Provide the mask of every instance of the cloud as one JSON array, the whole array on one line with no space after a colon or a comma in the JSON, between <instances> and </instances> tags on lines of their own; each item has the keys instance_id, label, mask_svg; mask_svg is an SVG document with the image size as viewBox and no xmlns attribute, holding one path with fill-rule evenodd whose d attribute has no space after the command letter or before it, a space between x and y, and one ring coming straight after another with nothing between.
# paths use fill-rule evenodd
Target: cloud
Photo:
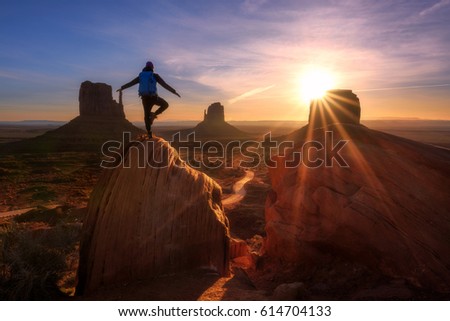
<instances>
[{"instance_id":1,"label":"cloud","mask_svg":"<svg viewBox=\"0 0 450 321\"><path fill-rule=\"evenodd\" d=\"M246 12L249 13L253 13L257 11L261 6L267 2L267 0L246 0L242 3L241 7L245 13Z\"/></svg>"},{"instance_id":2,"label":"cloud","mask_svg":"<svg viewBox=\"0 0 450 321\"><path fill-rule=\"evenodd\" d=\"M419 13L420 16L425 16L430 14L441 9L442 8L447 6L450 5L450 0L442 0L436 3L432 6L424 10Z\"/></svg>"},{"instance_id":3,"label":"cloud","mask_svg":"<svg viewBox=\"0 0 450 321\"><path fill-rule=\"evenodd\" d=\"M0 70L0 78L2 78L14 80L20 80L23 78L19 76L14 72L6 71L4 71Z\"/></svg>"},{"instance_id":4,"label":"cloud","mask_svg":"<svg viewBox=\"0 0 450 321\"><path fill-rule=\"evenodd\" d=\"M408 21L408 17L416 16L422 8L416 4L405 6L380 2L359 4L359 1L349 0L346 6L330 6L302 1L284 2L283 6L276 5L270 1L240 1L239 12L220 12L209 7L205 12L195 12L179 7L176 13L159 21L136 20L133 26L128 26L122 30L106 30L105 34L114 37L120 36L122 45L130 48L133 52L142 53L150 52L158 67L158 71L179 90L186 93L183 98L201 105L204 100L228 100L232 104L247 104L245 98L258 94L258 90L267 88L267 84L277 84L277 93L284 101L298 96L298 85L295 81L304 65L312 64L333 70L341 80L339 86L351 88L376 88L408 86L419 83L432 84L449 82L444 75L450 68L445 59L448 55L448 43L442 40L449 33L443 28L436 32L438 21L430 24L422 19ZM130 33L130 29L151 30L156 25L166 26L155 33L153 45L143 42L140 33ZM271 104L277 99L264 94L264 104ZM348 10L354 12L354 16L348 17Z\"/></svg>"},{"instance_id":5,"label":"cloud","mask_svg":"<svg viewBox=\"0 0 450 321\"><path fill-rule=\"evenodd\" d=\"M357 89L352 91L357 92L362 92L381 91L397 90L402 89L414 89L431 88L442 87L446 87L450 86L450 84L437 84L435 85L417 85L413 86L393 87L378 88L364 89Z\"/></svg>"},{"instance_id":6,"label":"cloud","mask_svg":"<svg viewBox=\"0 0 450 321\"><path fill-rule=\"evenodd\" d=\"M162 77L182 94L183 100L174 100L174 104L187 104L198 107L212 101L229 101L237 111L255 104L254 99L264 98L257 102L260 110L275 103L282 106L275 112L271 111L273 117L285 117L298 101L298 76L304 65L313 64L333 71L342 81L337 85L348 88L386 88L449 83L450 21L445 16L450 0L421 2L417 1L404 2L356 0L336 0L318 1L296 0L270 1L266 0L200 1L188 4L181 1L154 0L146 7L117 5L112 7L109 15L97 15L105 9L96 8L92 11L80 6L80 17L68 23L60 21L56 30L65 30L64 36L71 45L63 45L62 37L50 37L43 43L36 41L25 50L16 39L27 39L23 34L12 31L26 29L20 23L28 19L12 20L4 24L11 28L11 40L4 42L0 56L0 95L4 103L6 95L9 101L16 100L16 106L22 106L24 86L34 93L26 96L46 95L49 99L66 86L72 86L73 93L65 96L75 105L79 82L87 79L109 83L115 88L136 76L145 61L151 59ZM141 106L135 91L130 91L127 102ZM277 89L261 94L274 86L268 84L276 84ZM48 51L54 53L47 58ZM16 22L20 28L14 28Z\"/></svg>"},{"instance_id":7,"label":"cloud","mask_svg":"<svg viewBox=\"0 0 450 321\"><path fill-rule=\"evenodd\" d=\"M243 99L250 97L268 90L274 87L275 85L276 84L272 84L272 85L265 87L256 88L252 90L246 92L240 95L229 100L229 104L232 104Z\"/></svg>"}]
</instances>

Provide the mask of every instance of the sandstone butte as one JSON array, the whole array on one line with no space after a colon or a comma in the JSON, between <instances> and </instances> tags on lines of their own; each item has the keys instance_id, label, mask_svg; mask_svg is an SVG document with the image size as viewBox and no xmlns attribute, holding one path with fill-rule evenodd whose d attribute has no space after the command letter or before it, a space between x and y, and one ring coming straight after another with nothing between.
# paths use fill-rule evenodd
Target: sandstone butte
<instances>
[{"instance_id":1,"label":"sandstone butte","mask_svg":"<svg viewBox=\"0 0 450 321\"><path fill-rule=\"evenodd\" d=\"M83 225L78 276L77 294L89 293L102 286L150 278L160 275L186 271L199 268L217 272L222 275L229 275L229 246L230 241L228 223L221 202L221 187L208 176L185 165L173 148L164 139L156 138L132 143L124 151L123 162L113 169L105 169L93 191L88 207L88 214ZM151 161L165 160L161 165Z\"/></svg>"},{"instance_id":2,"label":"sandstone butte","mask_svg":"<svg viewBox=\"0 0 450 321\"><path fill-rule=\"evenodd\" d=\"M280 264L280 274L286 264L299 266L321 262L338 257L370 267L390 277L406 280L415 286L445 293L450 292L450 151L373 130L359 124L360 106L358 98L349 90L341 91L332 91L324 100L311 103L310 124L283 138L296 142L294 150L299 151L304 142L314 140L324 143L325 131L333 131L334 144L341 139L349 141L339 152L349 167L340 167L334 162L333 166L312 168L302 165L296 168L286 168L281 155L276 159L277 165L269 170L272 187L267 199L265 212L267 239L265 244L267 256ZM324 157L323 151L313 150L309 158ZM288 153L284 156L289 159L292 154Z\"/></svg>"},{"instance_id":3,"label":"sandstone butte","mask_svg":"<svg viewBox=\"0 0 450 321\"><path fill-rule=\"evenodd\" d=\"M225 109L223 105L219 102L215 102L208 106L207 110L204 110L204 119L193 128L180 131L181 136L184 137L192 133L195 133L195 136L202 139L205 138L215 139L219 138L224 139L234 139L246 137L250 137L248 133L242 131L225 121Z\"/></svg>"}]
</instances>

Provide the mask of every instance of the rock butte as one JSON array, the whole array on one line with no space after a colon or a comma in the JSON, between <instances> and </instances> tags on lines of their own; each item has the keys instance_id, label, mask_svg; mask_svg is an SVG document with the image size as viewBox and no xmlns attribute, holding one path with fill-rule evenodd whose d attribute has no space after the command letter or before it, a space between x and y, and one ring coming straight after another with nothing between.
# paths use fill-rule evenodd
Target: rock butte
<instances>
[{"instance_id":1,"label":"rock butte","mask_svg":"<svg viewBox=\"0 0 450 321\"><path fill-rule=\"evenodd\" d=\"M112 97L112 87L104 83L93 83L89 81L86 81L81 84L79 92L79 112L81 117L93 117L97 116L109 118L115 118L124 119L125 116L122 102L117 103Z\"/></svg>"},{"instance_id":2,"label":"rock butte","mask_svg":"<svg viewBox=\"0 0 450 321\"><path fill-rule=\"evenodd\" d=\"M221 123L225 122L224 106L219 103L221 102L215 102L208 107L208 111L204 110L204 122L213 123Z\"/></svg>"},{"instance_id":3,"label":"rock butte","mask_svg":"<svg viewBox=\"0 0 450 321\"><path fill-rule=\"evenodd\" d=\"M196 137L201 138L218 138L229 139L247 137L250 135L231 125L225 121L225 109L223 105L219 102L215 102L208 107L204 112L204 120L198 124L194 128L181 131L181 135L185 136L191 133L195 133Z\"/></svg>"},{"instance_id":4,"label":"rock butte","mask_svg":"<svg viewBox=\"0 0 450 321\"><path fill-rule=\"evenodd\" d=\"M288 168L284 165L282 156L277 158L277 167L269 168L272 190L267 197L265 214L267 238L265 245L268 257L282 263L279 268L281 274L285 263L300 266L326 262L329 258L338 257L367 266L390 277L404 279L416 286L445 293L450 292L450 210L448 205L450 180L450 151L369 129L359 124L359 102L354 94L347 90L333 92L321 102L312 102L310 124L283 138L295 141L298 151L304 142L314 140L324 143L325 131L333 131L335 143L342 138L349 141L339 153L350 166L341 167L334 163L332 167L309 168L303 165L296 168ZM314 150L311 155L312 159L324 156L322 151Z\"/></svg>"},{"instance_id":5,"label":"rock butte","mask_svg":"<svg viewBox=\"0 0 450 321\"><path fill-rule=\"evenodd\" d=\"M356 124L360 124L360 119L361 109L358 97L350 90L335 89L327 91L326 95L321 99L313 100L310 105L309 126L316 128L323 127L333 123Z\"/></svg>"}]
</instances>

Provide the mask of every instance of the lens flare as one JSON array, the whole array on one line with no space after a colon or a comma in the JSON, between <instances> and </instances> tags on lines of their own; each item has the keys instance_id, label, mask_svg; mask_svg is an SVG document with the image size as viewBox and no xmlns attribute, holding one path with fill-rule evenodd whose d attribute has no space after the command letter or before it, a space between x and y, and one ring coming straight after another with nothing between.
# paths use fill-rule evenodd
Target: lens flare
<instances>
[{"instance_id":1,"label":"lens flare","mask_svg":"<svg viewBox=\"0 0 450 321\"><path fill-rule=\"evenodd\" d=\"M303 71L299 77L300 87L300 97L303 102L307 104L313 99L321 98L325 95L327 90L333 89L335 86L335 78L333 74L329 71L323 68L317 67L310 67Z\"/></svg>"}]
</instances>

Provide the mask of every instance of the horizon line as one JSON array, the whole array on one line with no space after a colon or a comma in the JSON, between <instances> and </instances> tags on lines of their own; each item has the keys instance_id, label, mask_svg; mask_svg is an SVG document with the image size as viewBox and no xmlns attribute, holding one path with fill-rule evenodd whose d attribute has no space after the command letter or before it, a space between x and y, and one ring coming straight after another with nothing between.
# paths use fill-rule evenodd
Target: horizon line
<instances>
[{"instance_id":1,"label":"horizon line","mask_svg":"<svg viewBox=\"0 0 450 321\"><path fill-rule=\"evenodd\" d=\"M382 120L394 120L417 121L450 121L450 118L442 119L444 118L431 118L409 117L402 117L386 116L381 117L373 117L361 118L361 121ZM67 120L62 120L40 119L33 119L11 120L0 120L0 123L9 123L32 122L66 122L64 123L70 122L74 118ZM224 120L227 122L308 122L308 120L298 120L286 119L276 120L270 119L248 120L232 120ZM198 119L181 120L179 119L170 119L166 120L161 120L157 123L182 122L201 122L204 120ZM144 120L132 120L126 119L133 123L144 123Z\"/></svg>"}]
</instances>

